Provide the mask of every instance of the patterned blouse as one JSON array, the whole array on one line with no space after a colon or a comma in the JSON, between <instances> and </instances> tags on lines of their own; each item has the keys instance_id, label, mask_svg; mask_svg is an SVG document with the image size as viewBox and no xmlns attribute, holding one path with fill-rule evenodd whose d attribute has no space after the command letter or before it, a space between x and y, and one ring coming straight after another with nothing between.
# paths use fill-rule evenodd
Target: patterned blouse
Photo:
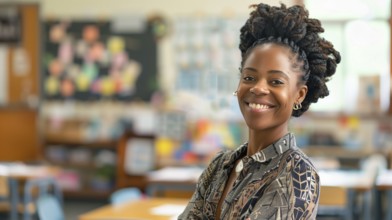
<instances>
[{"instance_id":1,"label":"patterned blouse","mask_svg":"<svg viewBox=\"0 0 392 220\"><path fill-rule=\"evenodd\" d=\"M242 219L246 220L261 219L316 219L319 191L319 177L316 170L308 158L300 149L296 147L296 142L293 134L289 133L279 140L262 150L252 156L246 156L247 147L247 143L234 150L220 152L201 175L197 184L196 190L184 211L177 219L184 220L202 219L205 220L214 220L216 214L217 206L231 172L234 167L237 160L241 157L243 167L233 185L232 189L228 193L222 203L220 219Z\"/></svg>"}]
</instances>

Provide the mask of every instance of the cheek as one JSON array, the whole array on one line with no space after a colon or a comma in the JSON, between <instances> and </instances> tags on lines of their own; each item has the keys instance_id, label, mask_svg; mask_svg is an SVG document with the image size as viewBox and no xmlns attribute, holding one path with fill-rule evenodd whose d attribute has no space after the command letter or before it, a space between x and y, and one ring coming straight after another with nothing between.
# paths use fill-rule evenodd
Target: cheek
<instances>
[{"instance_id":1,"label":"cheek","mask_svg":"<svg viewBox=\"0 0 392 220\"><path fill-rule=\"evenodd\" d=\"M296 93L296 91L292 89L288 89L285 91L280 93L279 99L280 99L281 104L284 109L289 108L291 108L294 102L294 98Z\"/></svg>"},{"instance_id":2,"label":"cheek","mask_svg":"<svg viewBox=\"0 0 392 220\"><path fill-rule=\"evenodd\" d=\"M248 89L249 88L244 87L246 86L240 85L237 87L237 97L241 97L245 94Z\"/></svg>"}]
</instances>

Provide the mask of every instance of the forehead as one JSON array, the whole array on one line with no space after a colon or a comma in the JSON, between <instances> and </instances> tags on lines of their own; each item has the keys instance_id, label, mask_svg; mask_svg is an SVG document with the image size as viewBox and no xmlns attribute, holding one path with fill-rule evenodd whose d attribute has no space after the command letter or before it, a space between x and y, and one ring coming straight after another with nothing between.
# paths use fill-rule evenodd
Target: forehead
<instances>
[{"instance_id":1,"label":"forehead","mask_svg":"<svg viewBox=\"0 0 392 220\"><path fill-rule=\"evenodd\" d=\"M256 46L252 49L248 55L244 63L244 67L251 65L253 67L260 65L266 67L270 66L275 68L278 67L286 69L291 69L293 62L293 57L296 55L287 46L281 45L274 43L267 43Z\"/></svg>"}]
</instances>

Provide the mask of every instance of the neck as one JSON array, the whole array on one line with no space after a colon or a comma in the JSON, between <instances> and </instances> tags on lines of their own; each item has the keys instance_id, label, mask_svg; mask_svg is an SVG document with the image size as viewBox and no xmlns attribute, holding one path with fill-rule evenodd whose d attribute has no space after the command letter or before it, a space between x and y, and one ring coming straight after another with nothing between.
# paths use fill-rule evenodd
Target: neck
<instances>
[{"instance_id":1,"label":"neck","mask_svg":"<svg viewBox=\"0 0 392 220\"><path fill-rule=\"evenodd\" d=\"M247 152L247 156L251 156L258 152L259 151L264 149L281 138L288 133L288 130L286 126L285 129L276 129L259 131L251 129L249 129L249 136Z\"/></svg>"}]
</instances>

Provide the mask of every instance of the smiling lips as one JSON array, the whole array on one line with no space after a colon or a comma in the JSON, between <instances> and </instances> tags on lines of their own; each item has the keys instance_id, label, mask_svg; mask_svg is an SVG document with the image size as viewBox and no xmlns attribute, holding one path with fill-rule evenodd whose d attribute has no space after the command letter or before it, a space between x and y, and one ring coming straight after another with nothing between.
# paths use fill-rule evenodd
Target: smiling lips
<instances>
[{"instance_id":1,"label":"smiling lips","mask_svg":"<svg viewBox=\"0 0 392 220\"><path fill-rule=\"evenodd\" d=\"M262 110L266 110L272 108L272 106L267 105L263 104L253 103L248 103L248 106L252 109L259 111Z\"/></svg>"}]
</instances>

